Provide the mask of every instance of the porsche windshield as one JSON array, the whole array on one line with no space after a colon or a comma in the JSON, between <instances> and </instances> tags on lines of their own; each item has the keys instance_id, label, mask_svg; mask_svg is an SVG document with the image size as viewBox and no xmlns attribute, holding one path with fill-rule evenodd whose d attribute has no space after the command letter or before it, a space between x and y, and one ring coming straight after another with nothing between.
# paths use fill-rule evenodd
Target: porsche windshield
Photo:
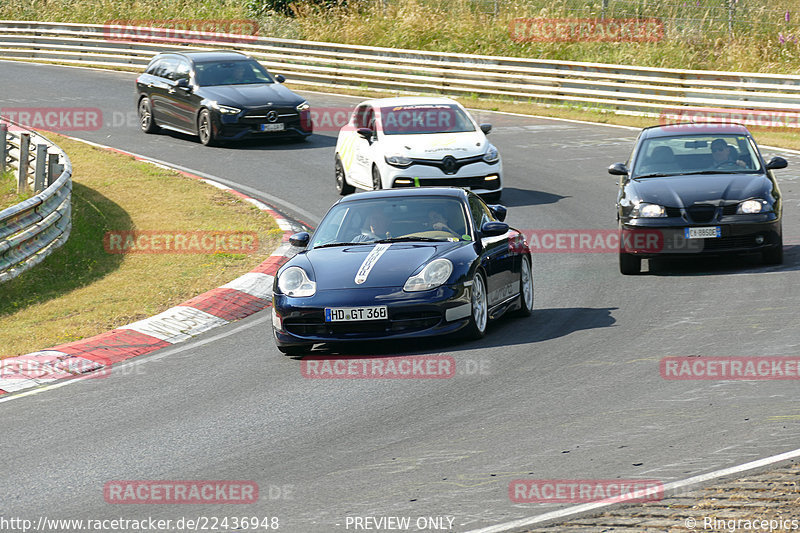
<instances>
[{"instance_id":1,"label":"porsche windshield","mask_svg":"<svg viewBox=\"0 0 800 533\"><path fill-rule=\"evenodd\" d=\"M700 135L650 138L644 141L638 151L632 177L638 178L693 174L736 173L761 172L760 159L749 137L743 135L727 134L718 135Z\"/></svg>"},{"instance_id":2,"label":"porsche windshield","mask_svg":"<svg viewBox=\"0 0 800 533\"><path fill-rule=\"evenodd\" d=\"M384 135L449 133L468 132L475 131L475 127L470 119L462 109L455 105L449 104L433 104L429 105L410 105L386 107L382 107L380 116Z\"/></svg>"},{"instance_id":3,"label":"porsche windshield","mask_svg":"<svg viewBox=\"0 0 800 533\"><path fill-rule=\"evenodd\" d=\"M430 197L394 197L352 202L343 202L333 207L320 224L313 236L311 246L315 248L354 244L366 244L378 242L448 241L471 240L470 234L461 202L454 198Z\"/></svg>"}]
</instances>

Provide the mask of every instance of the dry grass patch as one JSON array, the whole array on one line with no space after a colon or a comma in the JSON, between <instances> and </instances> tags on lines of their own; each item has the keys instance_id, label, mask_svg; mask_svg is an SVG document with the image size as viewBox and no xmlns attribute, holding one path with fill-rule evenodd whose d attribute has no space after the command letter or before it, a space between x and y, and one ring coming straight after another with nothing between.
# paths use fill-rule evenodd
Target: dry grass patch
<instances>
[{"instance_id":1,"label":"dry grass patch","mask_svg":"<svg viewBox=\"0 0 800 533\"><path fill-rule=\"evenodd\" d=\"M0 292L0 358L22 354L94 335L152 315L225 283L248 271L267 258L281 240L282 232L271 217L238 198L198 181L167 170L56 135L48 136L69 154L74 168L73 208L73 228L69 241L43 262L14 280L4 283ZM110 254L104 249L103 238L106 232L128 230L257 232L258 250L251 254Z\"/></svg>"}]
</instances>

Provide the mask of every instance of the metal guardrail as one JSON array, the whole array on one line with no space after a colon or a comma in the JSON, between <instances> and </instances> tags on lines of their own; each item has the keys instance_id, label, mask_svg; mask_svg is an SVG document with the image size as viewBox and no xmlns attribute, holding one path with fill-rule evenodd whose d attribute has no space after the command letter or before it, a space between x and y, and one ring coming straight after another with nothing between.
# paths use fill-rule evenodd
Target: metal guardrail
<instances>
[{"instance_id":1,"label":"metal guardrail","mask_svg":"<svg viewBox=\"0 0 800 533\"><path fill-rule=\"evenodd\" d=\"M434 93L579 105L630 113L659 113L666 109L705 109L709 108L748 109L769 112L800 112L800 76L671 69L591 63L408 50L249 36L231 36L230 42L221 39L205 42L199 39L189 43L149 42L122 37L119 29L108 25L11 21L0 21L0 58L56 62L77 65L141 69L156 52L165 50L225 48L241 50L255 57L271 70L299 83L326 88L382 89L402 93Z\"/></svg>"},{"instance_id":2,"label":"metal guardrail","mask_svg":"<svg viewBox=\"0 0 800 533\"><path fill-rule=\"evenodd\" d=\"M63 150L39 134L28 131L7 122L0 125L0 168L13 165L18 170L18 184L29 185L30 156L26 159L25 154L30 155L29 145L36 145L33 178L35 190L42 191L23 202L0 211L0 282L8 281L34 266L67 241L71 230L71 214L72 168L70 160Z\"/></svg>"}]
</instances>

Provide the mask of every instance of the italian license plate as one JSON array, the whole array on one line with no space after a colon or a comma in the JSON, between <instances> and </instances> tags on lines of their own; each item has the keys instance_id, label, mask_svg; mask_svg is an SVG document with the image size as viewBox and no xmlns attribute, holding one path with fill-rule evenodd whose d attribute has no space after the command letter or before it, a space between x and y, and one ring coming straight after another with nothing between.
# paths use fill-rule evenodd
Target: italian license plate
<instances>
[{"instance_id":1,"label":"italian license plate","mask_svg":"<svg viewBox=\"0 0 800 533\"><path fill-rule=\"evenodd\" d=\"M265 132L283 131L285 129L285 125L282 123L270 123L266 124L260 124L260 131Z\"/></svg>"},{"instance_id":2,"label":"italian license plate","mask_svg":"<svg viewBox=\"0 0 800 533\"><path fill-rule=\"evenodd\" d=\"M354 321L381 320L388 320L388 311L386 306L374 306L370 307L338 308L325 308L325 322Z\"/></svg>"},{"instance_id":3,"label":"italian license plate","mask_svg":"<svg viewBox=\"0 0 800 533\"><path fill-rule=\"evenodd\" d=\"M713 227L703 227L685 228L684 238L689 239L718 238L722 236L721 235L721 227L717 226Z\"/></svg>"}]
</instances>

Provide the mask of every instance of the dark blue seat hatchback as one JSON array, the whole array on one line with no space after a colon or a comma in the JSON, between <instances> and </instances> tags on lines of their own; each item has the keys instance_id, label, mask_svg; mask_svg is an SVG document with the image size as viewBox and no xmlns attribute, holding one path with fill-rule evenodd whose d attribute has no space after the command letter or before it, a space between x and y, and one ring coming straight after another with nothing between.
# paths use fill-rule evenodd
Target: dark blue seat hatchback
<instances>
[{"instance_id":1,"label":"dark blue seat hatchback","mask_svg":"<svg viewBox=\"0 0 800 533\"><path fill-rule=\"evenodd\" d=\"M141 128L145 133L155 133L162 127L198 136L204 145L213 145L221 141L258 137L289 137L301 139L311 135L313 131L308 102L281 84L286 80L280 75L274 76L254 59L242 53L230 51L209 51L205 52L167 52L156 55L136 81L138 114Z\"/></svg>"}]
</instances>

